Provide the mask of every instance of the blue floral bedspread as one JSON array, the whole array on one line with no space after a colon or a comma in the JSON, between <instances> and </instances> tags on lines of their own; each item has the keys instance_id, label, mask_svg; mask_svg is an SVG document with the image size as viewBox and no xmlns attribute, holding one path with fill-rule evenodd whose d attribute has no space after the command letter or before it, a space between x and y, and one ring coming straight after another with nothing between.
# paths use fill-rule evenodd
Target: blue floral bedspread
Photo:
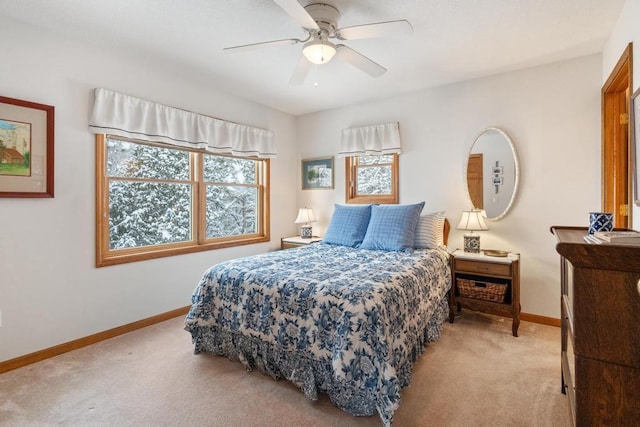
<instances>
[{"instance_id":1,"label":"blue floral bedspread","mask_svg":"<svg viewBox=\"0 0 640 427\"><path fill-rule=\"evenodd\" d=\"M274 252L223 262L206 271L192 296L192 306L185 321L185 329L191 333L196 353L205 352L240 360L248 370L255 368L276 378L286 378L302 389L307 397L315 400L319 392L327 393L335 405L354 415L371 415L377 412L385 425L389 425L399 404L401 388L409 384L412 365L423 351L425 344L438 338L447 313L446 294L450 286L450 273L446 250L416 250L413 254L358 249L322 244L312 244L305 247Z\"/></svg>"}]
</instances>

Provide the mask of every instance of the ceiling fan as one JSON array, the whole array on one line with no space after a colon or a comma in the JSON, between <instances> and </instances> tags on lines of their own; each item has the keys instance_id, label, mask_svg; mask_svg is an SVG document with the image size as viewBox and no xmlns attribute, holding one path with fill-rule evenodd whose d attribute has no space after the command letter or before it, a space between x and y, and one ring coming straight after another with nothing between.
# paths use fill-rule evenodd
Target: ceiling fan
<instances>
[{"instance_id":1,"label":"ceiling fan","mask_svg":"<svg viewBox=\"0 0 640 427\"><path fill-rule=\"evenodd\" d=\"M273 0L299 24L308 35L306 39L293 38L269 41L224 48L224 52L234 52L251 50L266 47L270 47L303 43L303 54L296 67L290 80L290 84L302 84L314 64L324 64L328 62L335 56L375 78L381 76L387 69L353 49L341 43L334 44L330 39L336 39L340 41L391 36L410 34L413 30L411 24L406 20L400 20L374 23L341 28L336 27L341 12L335 7L325 3L312 3L304 7L296 0Z\"/></svg>"}]
</instances>

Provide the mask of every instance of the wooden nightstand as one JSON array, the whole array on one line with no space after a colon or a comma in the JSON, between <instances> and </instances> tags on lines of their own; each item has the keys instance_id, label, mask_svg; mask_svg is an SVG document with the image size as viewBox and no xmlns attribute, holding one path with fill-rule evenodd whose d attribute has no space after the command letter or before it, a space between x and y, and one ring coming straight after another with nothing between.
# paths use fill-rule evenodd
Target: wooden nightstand
<instances>
[{"instance_id":1,"label":"wooden nightstand","mask_svg":"<svg viewBox=\"0 0 640 427\"><path fill-rule=\"evenodd\" d=\"M307 245L321 241L322 237L315 236L310 238L303 238L299 236L294 236L281 239L281 249L288 249Z\"/></svg>"},{"instance_id":2,"label":"wooden nightstand","mask_svg":"<svg viewBox=\"0 0 640 427\"><path fill-rule=\"evenodd\" d=\"M450 307L449 320L453 324L456 310L460 312L462 307L493 314L505 315L512 318L512 330L513 336L518 337L519 317L521 308L520 301L520 289L519 254L510 254L505 257L493 257L482 254L468 253L458 249L451 254L452 287L450 293L449 303ZM499 296L492 290L504 291L504 298L503 302L491 300L494 298L498 300ZM459 285L463 286L462 293ZM458 279L465 282L459 283Z\"/></svg>"}]
</instances>

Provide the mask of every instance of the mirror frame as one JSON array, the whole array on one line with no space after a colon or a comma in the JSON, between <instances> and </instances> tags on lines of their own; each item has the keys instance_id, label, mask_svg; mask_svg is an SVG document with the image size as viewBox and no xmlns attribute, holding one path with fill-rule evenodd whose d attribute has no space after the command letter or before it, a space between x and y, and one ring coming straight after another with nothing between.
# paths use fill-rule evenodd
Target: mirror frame
<instances>
[{"instance_id":1,"label":"mirror frame","mask_svg":"<svg viewBox=\"0 0 640 427\"><path fill-rule=\"evenodd\" d=\"M482 130L474 139L469 149L465 158L463 183L468 202L473 206L467 182L468 165L469 157L472 153L473 148L480 137L488 131L495 131L502 135L508 143L511 149L514 160L514 167L515 177L513 193L507 206L500 215L493 217L487 217L486 220L495 221L502 219L511 209L519 191L520 171L518 155L515 145L507 133L501 129L496 127L489 127Z\"/></svg>"}]
</instances>

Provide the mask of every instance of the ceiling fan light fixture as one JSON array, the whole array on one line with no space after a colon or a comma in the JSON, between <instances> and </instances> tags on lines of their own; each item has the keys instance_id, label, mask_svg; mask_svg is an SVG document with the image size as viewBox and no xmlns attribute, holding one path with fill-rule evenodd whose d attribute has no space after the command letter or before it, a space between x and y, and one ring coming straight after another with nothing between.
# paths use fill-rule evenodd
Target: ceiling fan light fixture
<instances>
[{"instance_id":1,"label":"ceiling fan light fixture","mask_svg":"<svg viewBox=\"0 0 640 427\"><path fill-rule=\"evenodd\" d=\"M317 65L324 64L330 61L336 52L336 48L334 44L326 40L320 39L315 39L305 44L303 49L303 53L306 58L312 63Z\"/></svg>"}]
</instances>

